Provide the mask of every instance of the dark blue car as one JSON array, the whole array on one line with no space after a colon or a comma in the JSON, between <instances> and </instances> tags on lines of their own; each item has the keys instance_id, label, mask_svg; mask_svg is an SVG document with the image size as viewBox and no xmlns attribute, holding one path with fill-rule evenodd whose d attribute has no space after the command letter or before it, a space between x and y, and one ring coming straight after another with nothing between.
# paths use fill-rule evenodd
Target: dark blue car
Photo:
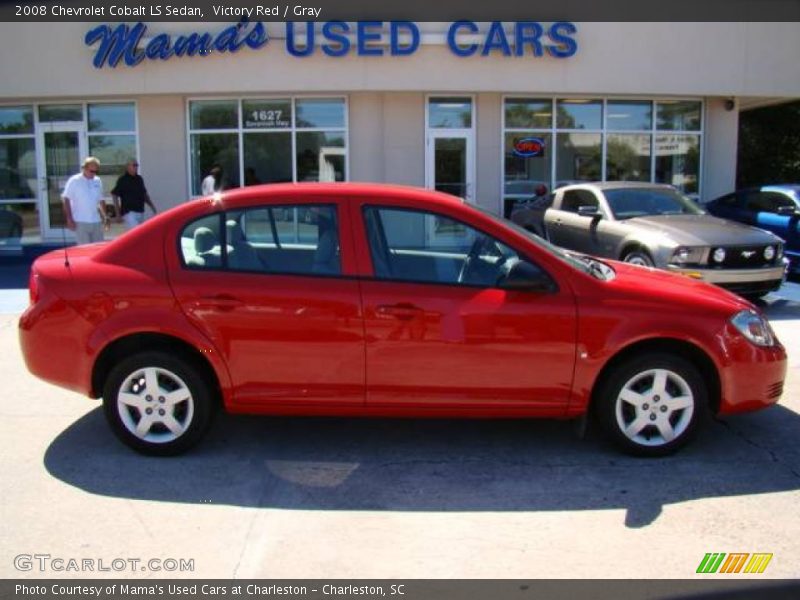
<instances>
[{"instance_id":1,"label":"dark blue car","mask_svg":"<svg viewBox=\"0 0 800 600\"><path fill-rule=\"evenodd\" d=\"M770 231L785 240L785 254L791 264L790 269L794 272L800 272L800 184L780 184L739 190L711 201L704 207L713 215L751 225Z\"/></svg>"}]
</instances>

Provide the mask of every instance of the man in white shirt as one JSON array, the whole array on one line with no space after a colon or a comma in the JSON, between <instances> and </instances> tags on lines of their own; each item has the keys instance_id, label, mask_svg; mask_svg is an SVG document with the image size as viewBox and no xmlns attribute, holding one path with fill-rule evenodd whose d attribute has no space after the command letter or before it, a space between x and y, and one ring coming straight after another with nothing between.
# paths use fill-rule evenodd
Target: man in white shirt
<instances>
[{"instance_id":1,"label":"man in white shirt","mask_svg":"<svg viewBox=\"0 0 800 600\"><path fill-rule=\"evenodd\" d=\"M102 197L102 183L97 174L100 166L99 159L89 156L83 162L81 172L73 176L67 181L62 196L67 228L75 231L77 244L84 244L103 241L103 226L108 227L109 223L105 210L105 203Z\"/></svg>"}]
</instances>

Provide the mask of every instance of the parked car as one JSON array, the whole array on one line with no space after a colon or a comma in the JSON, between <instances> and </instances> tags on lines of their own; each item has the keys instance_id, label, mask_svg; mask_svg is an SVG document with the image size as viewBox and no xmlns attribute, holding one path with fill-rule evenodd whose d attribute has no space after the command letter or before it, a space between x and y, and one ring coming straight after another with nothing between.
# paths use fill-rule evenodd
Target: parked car
<instances>
[{"instance_id":1,"label":"parked car","mask_svg":"<svg viewBox=\"0 0 800 600\"><path fill-rule=\"evenodd\" d=\"M4 207L0 206L0 240L12 240L18 242L22 235L23 225L21 216L15 212Z\"/></svg>"},{"instance_id":2,"label":"parked car","mask_svg":"<svg viewBox=\"0 0 800 600\"><path fill-rule=\"evenodd\" d=\"M428 190L379 185L335 183L253 186L190 202L162 213L114 241L71 248L66 262L64 249L40 257L31 267L30 305L19 321L20 344L28 370L45 380L102 401L109 426L122 441L142 453L161 455L183 452L201 438L219 405L234 413L403 417L577 418L592 415L608 437L626 451L648 456L670 453L688 441L706 413L730 414L772 406L781 395L787 367L786 352L757 308L722 289L665 272L565 252L498 217L451 196ZM276 223L275 212L293 208L311 209L317 217L312 224Z\"/></svg>"},{"instance_id":3,"label":"parked car","mask_svg":"<svg viewBox=\"0 0 800 600\"><path fill-rule=\"evenodd\" d=\"M800 272L800 184L782 184L743 189L716 199L706 205L707 210L714 215L755 226L772 232L785 241L784 251L790 262L790 269L794 272Z\"/></svg>"},{"instance_id":4,"label":"parked car","mask_svg":"<svg viewBox=\"0 0 800 600\"><path fill-rule=\"evenodd\" d=\"M511 215L514 222L564 248L596 256L616 259L642 266L661 268L693 278L713 283L749 298L755 299L779 288L783 281L786 268L783 255L783 241L773 234L759 229L708 215L698 205L682 195L673 186L635 182L603 182L565 186L554 191L551 201L522 208Z\"/></svg>"}]
</instances>

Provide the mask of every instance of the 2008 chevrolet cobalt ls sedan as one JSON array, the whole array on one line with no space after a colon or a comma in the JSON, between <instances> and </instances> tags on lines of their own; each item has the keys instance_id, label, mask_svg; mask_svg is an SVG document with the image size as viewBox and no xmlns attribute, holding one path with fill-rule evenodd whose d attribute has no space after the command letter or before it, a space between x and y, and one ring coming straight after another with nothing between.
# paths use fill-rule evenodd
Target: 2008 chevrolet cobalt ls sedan
<instances>
[{"instance_id":1,"label":"2008 chevrolet cobalt ls sedan","mask_svg":"<svg viewBox=\"0 0 800 600\"><path fill-rule=\"evenodd\" d=\"M33 263L30 284L31 304L20 320L20 341L28 369L42 379L103 401L105 415L118 438L141 453L164 455L185 451L205 434L217 406L236 413L418 417L533 417L572 418L591 414L610 439L628 453L660 456L685 445L706 413L726 414L758 409L774 404L782 393L787 354L763 316L751 304L717 287L654 269L567 253L507 222L453 197L421 189L361 184L289 184L245 188L186 203L160 215L112 242L54 251Z\"/></svg>"}]
</instances>

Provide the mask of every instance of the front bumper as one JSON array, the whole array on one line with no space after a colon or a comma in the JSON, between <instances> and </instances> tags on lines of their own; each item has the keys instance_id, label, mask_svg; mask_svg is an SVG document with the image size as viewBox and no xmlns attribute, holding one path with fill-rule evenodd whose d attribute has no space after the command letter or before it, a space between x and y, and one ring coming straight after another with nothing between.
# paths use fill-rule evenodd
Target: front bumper
<instances>
[{"instance_id":1,"label":"front bumper","mask_svg":"<svg viewBox=\"0 0 800 600\"><path fill-rule=\"evenodd\" d=\"M746 339L729 323L723 334L726 357L725 364L720 368L721 390L721 399L718 413L722 415L758 410L777 403L782 394L787 371L787 357L785 349L778 340L772 347L757 347Z\"/></svg>"},{"instance_id":2,"label":"front bumper","mask_svg":"<svg viewBox=\"0 0 800 600\"><path fill-rule=\"evenodd\" d=\"M764 294L778 289L784 281L786 273L786 267L782 264L772 267L749 269L717 269L682 267L671 265L666 266L668 271L711 283L737 293L746 294Z\"/></svg>"}]
</instances>

